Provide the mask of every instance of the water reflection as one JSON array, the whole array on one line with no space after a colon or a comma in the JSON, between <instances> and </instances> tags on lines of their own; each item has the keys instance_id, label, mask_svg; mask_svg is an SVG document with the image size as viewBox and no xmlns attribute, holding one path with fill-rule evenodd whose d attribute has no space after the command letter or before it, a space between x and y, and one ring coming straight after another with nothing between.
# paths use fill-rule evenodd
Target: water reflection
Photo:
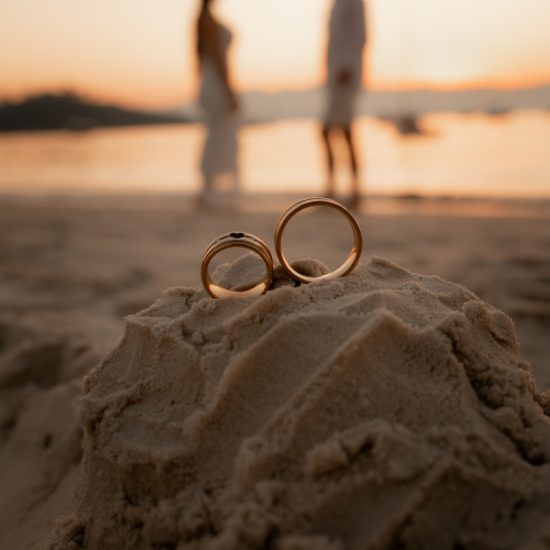
<instances>
[{"instance_id":1,"label":"water reflection","mask_svg":"<svg viewBox=\"0 0 550 550\"><path fill-rule=\"evenodd\" d=\"M546 153L550 139L550 118L543 111L509 113L506 117L491 117L479 114L437 114L426 116L422 123L429 131L429 137L410 137L403 139L392 125L375 119L360 119L357 124L358 146L368 148L369 162L366 177L369 193L379 194L505 196L550 197L550 156ZM51 132L0 136L0 191L21 193L48 192L196 192L199 187L196 168L204 135L201 127L193 125L100 130L84 133ZM288 120L270 124L245 127L242 133L244 191L255 192L297 192L317 194L323 183L322 162L316 140L318 129L315 120ZM342 183L345 175L337 174Z\"/></svg>"}]
</instances>

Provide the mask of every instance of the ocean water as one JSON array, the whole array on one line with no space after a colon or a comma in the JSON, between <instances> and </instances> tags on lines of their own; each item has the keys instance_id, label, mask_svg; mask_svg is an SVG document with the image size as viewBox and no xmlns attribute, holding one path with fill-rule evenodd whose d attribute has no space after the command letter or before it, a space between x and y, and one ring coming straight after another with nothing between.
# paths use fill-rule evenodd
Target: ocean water
<instances>
[{"instance_id":1,"label":"ocean water","mask_svg":"<svg viewBox=\"0 0 550 550\"><path fill-rule=\"evenodd\" d=\"M425 135L402 137L390 123L367 117L357 120L356 131L364 169L362 183L364 192L373 195L391 196L400 195L455 198L464 197L550 199L550 111L526 111L494 116L479 114L432 114L421 119ZM201 125L188 125L103 129L80 133L70 132L20 133L0 135L0 192L10 194L56 194L195 193L201 186L197 167L205 131ZM280 121L243 127L240 138L240 158L242 190L254 194L292 193L315 194L322 192L324 179L323 160L317 121L304 119ZM339 189L346 192L347 174L343 170L338 177Z\"/></svg>"}]
</instances>

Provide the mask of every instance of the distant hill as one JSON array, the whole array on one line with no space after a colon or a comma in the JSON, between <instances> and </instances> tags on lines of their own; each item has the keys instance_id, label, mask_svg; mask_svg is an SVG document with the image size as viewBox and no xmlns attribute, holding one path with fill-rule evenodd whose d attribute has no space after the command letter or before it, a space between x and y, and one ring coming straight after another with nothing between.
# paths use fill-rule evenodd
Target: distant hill
<instances>
[{"instance_id":1,"label":"distant hill","mask_svg":"<svg viewBox=\"0 0 550 550\"><path fill-rule=\"evenodd\" d=\"M6 103L0 104L0 132L48 130L55 130L62 129L79 131L102 127L109 127L180 123L187 122L186 118L179 114L169 114L142 112L109 105L95 103L70 93L62 94L48 94L30 97L18 103Z\"/></svg>"}]
</instances>

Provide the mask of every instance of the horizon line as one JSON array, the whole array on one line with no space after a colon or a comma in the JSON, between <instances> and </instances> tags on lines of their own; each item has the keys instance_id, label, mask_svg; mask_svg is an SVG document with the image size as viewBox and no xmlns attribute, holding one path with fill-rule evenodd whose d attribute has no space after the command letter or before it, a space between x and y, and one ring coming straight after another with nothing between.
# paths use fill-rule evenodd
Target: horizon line
<instances>
[{"instance_id":1,"label":"horizon line","mask_svg":"<svg viewBox=\"0 0 550 550\"><path fill-rule=\"evenodd\" d=\"M151 111L170 111L194 103L196 98L188 99L183 97L179 103L172 103L154 107L152 103L148 105L142 102L128 101L108 97L107 94L101 94L83 90L76 86L46 87L15 94L0 95L0 105L23 102L29 99L47 95L59 96L64 95L74 95L80 99L99 104L108 105L129 109ZM543 80L519 85L510 83L496 82L485 80L468 83L461 83L457 85L425 82L420 83L370 87L363 85L362 90L375 94L392 93L438 92L440 93L492 91L496 92L536 90L550 87L550 78ZM325 86L321 84L317 86L283 87L272 89L246 87L238 90L238 95L253 94L278 95L278 94L308 92L322 90Z\"/></svg>"}]
</instances>

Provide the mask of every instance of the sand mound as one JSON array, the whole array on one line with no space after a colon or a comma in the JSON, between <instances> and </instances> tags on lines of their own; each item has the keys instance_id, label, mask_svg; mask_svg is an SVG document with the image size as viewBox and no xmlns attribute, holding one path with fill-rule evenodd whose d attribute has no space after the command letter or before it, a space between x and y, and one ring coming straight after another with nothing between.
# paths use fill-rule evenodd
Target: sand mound
<instances>
[{"instance_id":1,"label":"sand mound","mask_svg":"<svg viewBox=\"0 0 550 550\"><path fill-rule=\"evenodd\" d=\"M434 277L417 276L386 261L375 258L344 279L296 288L283 285L262 297L242 300L211 300L202 289L174 288L147 310L128 318L124 340L86 380L81 416L84 429L84 459L74 516L60 521L50 544L56 548L271 548L290 549L385 548L516 548L523 542L544 544L544 524L550 517L550 425L548 399L536 392L528 365L520 358L512 321L463 288Z\"/></svg>"}]
</instances>

